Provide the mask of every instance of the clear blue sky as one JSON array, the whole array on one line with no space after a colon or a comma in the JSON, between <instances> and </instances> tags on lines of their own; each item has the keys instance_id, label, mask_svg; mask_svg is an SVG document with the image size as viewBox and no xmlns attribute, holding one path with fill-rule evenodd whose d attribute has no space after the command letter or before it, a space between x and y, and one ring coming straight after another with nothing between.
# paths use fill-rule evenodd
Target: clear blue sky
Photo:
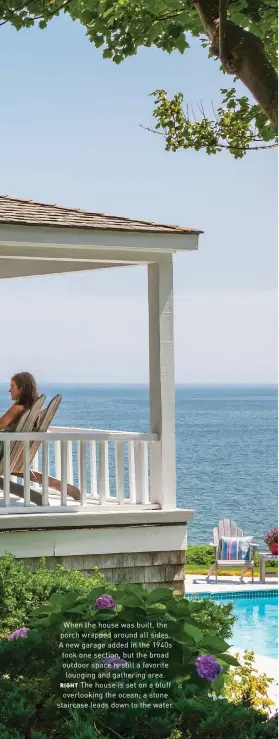
<instances>
[{"instance_id":1,"label":"clear blue sky","mask_svg":"<svg viewBox=\"0 0 279 739\"><path fill-rule=\"evenodd\" d=\"M1 149L0 192L12 195L142 219L176 223L203 229L199 252L175 256L175 300L176 380L180 382L276 382L276 202L276 151L252 153L238 162L225 152L212 158L201 152L165 153L162 139L141 129L139 124L152 125L152 98L147 96L155 89L164 87L170 95L182 90L187 101L195 106L201 98L206 111L211 112L211 101L218 105L221 87L232 84L231 78L222 76L215 61L207 59L207 53L196 40L183 56L146 48L119 66L102 59L102 52L91 45L80 26L64 16L53 21L47 30L32 29L18 33L5 25L0 30L1 95L0 144ZM2 307L7 304L7 321L1 326L2 342L0 381L8 379L10 374L24 367L35 373L41 380L143 382L147 380L147 326L145 269L141 268L62 277L35 278L19 281L3 281L0 286ZM26 322L34 325L26 340Z\"/></svg>"}]
</instances>

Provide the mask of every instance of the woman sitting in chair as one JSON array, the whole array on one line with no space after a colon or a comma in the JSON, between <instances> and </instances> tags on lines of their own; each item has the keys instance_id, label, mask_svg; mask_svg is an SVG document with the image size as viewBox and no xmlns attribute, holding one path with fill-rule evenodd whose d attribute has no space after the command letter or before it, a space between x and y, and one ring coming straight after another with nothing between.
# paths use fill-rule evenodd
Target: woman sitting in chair
<instances>
[{"instance_id":1,"label":"woman sitting in chair","mask_svg":"<svg viewBox=\"0 0 279 739\"><path fill-rule=\"evenodd\" d=\"M13 404L4 414L0 419L0 432L13 432L15 431L20 418L24 411L29 410L38 398L37 384L33 376L27 372L15 374L10 380L10 390L9 390ZM3 441L0 441L0 461L3 457L4 451L4 445Z\"/></svg>"}]
</instances>

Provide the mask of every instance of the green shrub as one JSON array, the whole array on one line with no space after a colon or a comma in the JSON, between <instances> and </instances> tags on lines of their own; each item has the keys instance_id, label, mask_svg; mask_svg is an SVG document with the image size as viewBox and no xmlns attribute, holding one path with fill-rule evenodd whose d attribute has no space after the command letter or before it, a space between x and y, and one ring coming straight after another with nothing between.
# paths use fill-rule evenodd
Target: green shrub
<instances>
[{"instance_id":1,"label":"green shrub","mask_svg":"<svg viewBox=\"0 0 279 739\"><path fill-rule=\"evenodd\" d=\"M260 714L252 709L230 703L225 700L220 700L212 701L209 697L199 701L195 698L186 701L181 713L181 718L180 727L183 738L192 739L275 739L277 736L277 727L268 720L264 720Z\"/></svg>"},{"instance_id":2,"label":"green shrub","mask_svg":"<svg viewBox=\"0 0 279 739\"><path fill-rule=\"evenodd\" d=\"M139 586L123 585L116 587L106 585L105 592L112 595L116 606L108 610L92 610L92 604L104 591L103 585L84 594L69 590L63 594L55 592L45 604L31 614L25 624L30 630L27 636L11 640L0 638L0 739L104 739L113 739L117 736L123 739L228 739L276 739L277 727L252 708L213 698L221 691L231 663L237 667L235 660L227 651L228 645L219 637L214 635L210 625L209 613L205 609L205 603L174 597L172 591L166 588L161 588L150 593ZM170 698L173 705L169 708L155 708L151 699L151 707L130 708L115 710L110 707L97 710L90 707L86 709L59 708L57 704L61 699L60 682L66 680L59 649L61 629L66 620L73 622L74 640L81 644L84 640L78 635L82 621L95 622L103 634L110 631L117 622L167 624L168 636L172 643L171 658L163 676L171 682ZM212 682L198 678L194 662L200 653L215 655L223 668L223 675ZM152 635L144 640L149 642L145 652L150 652ZM218 605L213 604L216 608L215 625L218 629ZM151 678L148 690L152 691L154 682ZM92 651L91 663L96 656ZM135 669L129 665L129 673ZM119 657L124 653L119 649ZM114 690L119 695L119 687Z\"/></svg>"},{"instance_id":3,"label":"green shrub","mask_svg":"<svg viewBox=\"0 0 279 739\"><path fill-rule=\"evenodd\" d=\"M232 628L237 619L237 617L234 612L234 606L232 602L227 604L217 603L209 598L205 598L201 600L203 607L199 613L199 622L205 627L210 630L210 633L218 636L224 639L230 639L232 635Z\"/></svg>"},{"instance_id":4,"label":"green shrub","mask_svg":"<svg viewBox=\"0 0 279 739\"><path fill-rule=\"evenodd\" d=\"M39 693L33 696L34 706L37 698L36 710L30 720L30 713L19 708L22 695L16 686L7 681L0 680L1 701L0 706L0 739L70 739L117 739L179 739L277 739L278 729L272 721L264 719L258 712L250 708L235 705L224 700L213 700L205 697L201 700L195 696L187 695L187 689L184 696L175 698L172 710L161 712L161 716L154 716L153 710L141 709L136 713L130 710L116 711L110 718L106 716L100 717L91 710L73 711L71 715L65 716L60 712L56 719L51 721L51 711L50 707L48 726L43 726L39 729L31 729L32 721L37 722L44 720L40 707L41 702ZM9 690L1 689L5 681Z\"/></svg>"},{"instance_id":5,"label":"green shrub","mask_svg":"<svg viewBox=\"0 0 279 739\"><path fill-rule=\"evenodd\" d=\"M214 551L212 546L194 545L188 547L186 551L186 563L189 567L193 565L202 566L210 568L213 564L215 560L214 555Z\"/></svg>"},{"instance_id":6,"label":"green shrub","mask_svg":"<svg viewBox=\"0 0 279 739\"><path fill-rule=\"evenodd\" d=\"M92 569L92 575L85 577L80 571L72 570L65 570L60 564L51 570L47 568L45 557L40 560L38 568L35 573L31 573L24 563L8 552L0 558L0 632L8 632L19 627L27 622L32 611L43 603L55 592L65 593L73 590L81 595L85 595L93 588L105 584L105 578L97 568Z\"/></svg>"},{"instance_id":7,"label":"green shrub","mask_svg":"<svg viewBox=\"0 0 279 739\"><path fill-rule=\"evenodd\" d=\"M199 677L194 663L200 654L209 654L217 658L223 672L214 683L214 691L221 690L224 683L224 676L230 665L238 665L237 661L228 652L229 645L221 638L212 634L209 628L200 622L199 616L204 610L204 603L174 597L172 590L163 587L150 592L139 586L123 585L114 588L107 585L105 591L107 595L112 593L115 605L108 609L92 610L92 603L105 592L103 586L96 588L85 594L79 595L74 591L62 594L55 592L45 605L33 612L25 624L30 630L26 637L0 640L0 674L2 678L2 704L5 705L5 695L12 701L8 691L18 689L16 714L13 719L15 728L23 727L28 737L29 726L38 731L50 731L57 723L57 736L63 738L61 719L72 720L72 710L64 704L62 713L59 703L64 703L59 685L67 680L67 658L64 666L61 647L61 633L65 631L64 622L72 622L66 629L69 642L74 642L76 656L82 652L84 621L92 625L87 633L102 632L102 644L106 638L110 640L124 622L134 625L135 645L127 650L135 655L143 649L146 654L156 651L156 663L159 651L164 656L166 640L171 643L170 656L167 662L160 659L160 681L168 681L170 702L185 683L195 686L195 694L205 694L212 689L213 683ZM87 710L87 720L93 721L94 713L107 725L113 725L121 713L109 706L95 711ZM142 696L141 679L137 665L138 657L129 655L129 664L121 671L128 671L136 692ZM168 709L155 708L151 697L154 729L160 737ZM86 658L91 666L90 672L98 669L94 640L86 645ZM148 698L155 692L155 678L151 675L146 679ZM8 726L8 715L12 716L13 711L5 709L6 724L0 708L0 722ZM122 685L114 682L116 697L123 691ZM150 624L148 630L144 625L144 647L139 624ZM164 635L162 644L157 642L158 629ZM118 650L119 657L125 657L121 644Z\"/></svg>"},{"instance_id":8,"label":"green shrub","mask_svg":"<svg viewBox=\"0 0 279 739\"><path fill-rule=\"evenodd\" d=\"M265 570L268 571L277 570L278 566L278 562L274 559L275 560L267 560L265 564ZM254 559L256 568L257 567L259 567L259 553L258 550L255 554L255 559Z\"/></svg>"},{"instance_id":9,"label":"green shrub","mask_svg":"<svg viewBox=\"0 0 279 739\"><path fill-rule=\"evenodd\" d=\"M264 673L259 673L255 666L255 654L251 651L245 650L244 653L243 663L232 669L227 673L223 693L224 697L230 702L260 710L266 713L274 703L268 696L268 689L274 678L270 678ZM235 655L239 660L239 653Z\"/></svg>"}]
</instances>

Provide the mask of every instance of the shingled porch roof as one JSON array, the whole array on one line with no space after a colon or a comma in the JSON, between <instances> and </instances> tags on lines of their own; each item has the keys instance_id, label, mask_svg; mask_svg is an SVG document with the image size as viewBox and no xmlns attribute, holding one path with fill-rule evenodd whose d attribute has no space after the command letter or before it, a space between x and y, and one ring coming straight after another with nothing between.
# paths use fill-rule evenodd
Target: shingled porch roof
<instances>
[{"instance_id":1,"label":"shingled porch roof","mask_svg":"<svg viewBox=\"0 0 279 739\"><path fill-rule=\"evenodd\" d=\"M151 222L131 219L124 217L115 216L52 204L42 203L31 200L13 197L6 195L0 195L0 224L29 225L84 229L92 229L116 231L149 233L194 234L199 234L203 231L174 225L160 224Z\"/></svg>"}]
</instances>

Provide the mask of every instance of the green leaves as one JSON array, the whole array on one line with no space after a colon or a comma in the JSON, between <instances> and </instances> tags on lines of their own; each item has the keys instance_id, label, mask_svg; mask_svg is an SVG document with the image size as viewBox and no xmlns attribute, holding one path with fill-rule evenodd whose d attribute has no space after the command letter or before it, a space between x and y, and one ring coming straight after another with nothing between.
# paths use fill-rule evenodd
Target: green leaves
<instances>
[{"instance_id":1,"label":"green leaves","mask_svg":"<svg viewBox=\"0 0 279 739\"><path fill-rule=\"evenodd\" d=\"M147 594L144 589L136 585L132 584L120 584L115 592L114 597L115 602L123 605L138 606L142 606L146 602L147 598Z\"/></svg>"},{"instance_id":2,"label":"green leaves","mask_svg":"<svg viewBox=\"0 0 279 739\"><path fill-rule=\"evenodd\" d=\"M56 0L31 0L24 8L19 0L14 0L10 3L0 0L0 11L2 23L9 23L18 30L38 24L40 29L45 29L52 17L66 11L74 21L78 21L86 28L87 38L98 48L103 48L103 56L118 65L126 58L137 53L139 48L154 46L169 53L176 51L183 55L189 46L188 37L200 37L202 46L210 46L209 54L218 57L218 41L214 38L219 16L218 1L212 3L210 14L214 19L205 21L198 4L190 0L66 0L61 4ZM207 154L215 154L225 149L236 158L242 158L249 149L261 148L259 141L276 143L276 132L260 108L244 102L245 98L223 100L222 107L210 118L206 117L203 110L199 111L201 117L190 119L188 112L184 114L180 109L182 101L179 94L169 101L170 109L161 114L161 107L157 108L154 115L158 120L156 127L166 137L166 151L192 148L197 151L205 150ZM219 66L221 70L235 75L247 61L253 61L258 52L262 57L257 69L263 68L261 85L255 85L255 97L269 113L272 120L276 122L276 94L274 90L277 81L272 68L277 69L278 30L277 17L277 0L228 0L227 13L231 32L230 39L229 62ZM246 37L246 61L238 48ZM253 35L259 39L256 44L248 44ZM260 87L267 88L264 95L259 92ZM272 100L272 105L268 108L265 99Z\"/></svg>"},{"instance_id":3,"label":"green leaves","mask_svg":"<svg viewBox=\"0 0 279 739\"><path fill-rule=\"evenodd\" d=\"M203 638L200 646L209 653L215 656L215 655L223 652L227 650L230 646L227 642L220 638L216 636L212 635L208 635Z\"/></svg>"},{"instance_id":4,"label":"green leaves","mask_svg":"<svg viewBox=\"0 0 279 739\"><path fill-rule=\"evenodd\" d=\"M244 705L252 709L261 711L262 715L268 715L268 711L272 706L275 711L275 706L270 699L268 694L270 685L273 679L264 674L259 674L255 666L255 653L245 650L240 663L235 665L235 669L231 670L227 673L222 694L229 702L240 705Z\"/></svg>"},{"instance_id":5,"label":"green leaves","mask_svg":"<svg viewBox=\"0 0 279 739\"><path fill-rule=\"evenodd\" d=\"M146 604L148 605L156 603L166 603L170 604L170 603L174 602L173 594L170 588L159 588L150 592L147 597Z\"/></svg>"},{"instance_id":6,"label":"green leaves","mask_svg":"<svg viewBox=\"0 0 279 739\"><path fill-rule=\"evenodd\" d=\"M229 653L227 642L219 637L230 632L232 618L230 609L207 600L197 601L174 597L170 588L159 588L151 593L140 586L123 584L115 588L99 579L85 578L79 573L40 569L34 576L23 568L19 561L9 556L0 559L0 615L3 620L12 612L13 627L30 626L28 637L10 641L4 638L0 639L0 735L4 739L22 739L25 735L33 739L44 739L52 734L62 739L105 739L108 731L124 737L129 736L132 727L134 739L140 739L144 736L154 739L192 735L210 739L227 737L238 739L242 730L249 739L254 739L265 734L271 739L276 739L277 733L275 726L263 719L263 714L249 708L265 710L270 706L266 693L269 682L267 676L257 675L251 654L247 654L244 666L239 666L236 658ZM159 628L169 646L161 649L169 652L167 679L171 684L171 698L174 702L172 709L140 709L133 713L131 707L120 711L105 710L101 713L89 708L84 711L77 709L60 709L57 705L61 699L60 682L64 682L60 643L63 623L64 638L75 643L75 649L82 652L82 660L87 658L83 649L85 622L90 622L89 633L102 632L105 645L114 637L116 623L123 632L131 631L124 625L134 623L131 633L139 632L135 640L138 650L141 631L145 632L146 641L151 640L153 653L158 650L155 638L151 634ZM212 682L198 677L195 663L197 656L205 653L212 653L222 665L222 675ZM117 607L112 611L92 611L91 606L99 595L112 594ZM41 606L36 624L34 615L31 624L29 605L33 601ZM226 701L212 700L220 694L226 696ZM28 610L22 611L22 603L28 606ZM147 629L143 625L147 622L151 623Z\"/></svg>"},{"instance_id":7,"label":"green leaves","mask_svg":"<svg viewBox=\"0 0 279 739\"><path fill-rule=\"evenodd\" d=\"M236 657L228 653L224 653L226 654L220 654L219 656L220 660L226 663L231 666L237 666L239 665L239 661L236 658Z\"/></svg>"},{"instance_id":8,"label":"green leaves","mask_svg":"<svg viewBox=\"0 0 279 739\"><path fill-rule=\"evenodd\" d=\"M176 41L176 45L178 50L181 54L183 54L187 47L188 49L189 45L184 34L182 33L177 37Z\"/></svg>"},{"instance_id":9,"label":"green leaves","mask_svg":"<svg viewBox=\"0 0 279 739\"><path fill-rule=\"evenodd\" d=\"M156 90L152 94L155 98L155 108L152 114L156 121L155 130L165 137L165 150L174 152L180 149L188 149L193 148L197 151L204 149L207 154L216 154L224 149L229 151L235 158L241 158L250 150L277 145L277 138L274 126L270 123L261 109L256 105L251 106L246 95L237 99L235 88L225 89L220 90L223 96L222 105L215 111L213 120L206 117L203 107L199 106L200 120L190 118L188 106L185 112L182 106L183 100L183 95L179 93L169 100L164 90Z\"/></svg>"},{"instance_id":10,"label":"green leaves","mask_svg":"<svg viewBox=\"0 0 279 739\"><path fill-rule=\"evenodd\" d=\"M191 637L197 645L203 642L203 632L197 627L187 622L186 622L184 626L184 631L186 635Z\"/></svg>"},{"instance_id":11,"label":"green leaves","mask_svg":"<svg viewBox=\"0 0 279 739\"><path fill-rule=\"evenodd\" d=\"M204 604L202 601L198 601L183 599L184 600L179 600L176 605L177 614L180 615L184 615L188 616L200 613L202 611L204 611Z\"/></svg>"},{"instance_id":12,"label":"green leaves","mask_svg":"<svg viewBox=\"0 0 279 739\"><path fill-rule=\"evenodd\" d=\"M220 673L216 679L212 682L212 687L216 695L220 695L221 692L224 686L225 680L224 674L222 673Z\"/></svg>"}]
</instances>

